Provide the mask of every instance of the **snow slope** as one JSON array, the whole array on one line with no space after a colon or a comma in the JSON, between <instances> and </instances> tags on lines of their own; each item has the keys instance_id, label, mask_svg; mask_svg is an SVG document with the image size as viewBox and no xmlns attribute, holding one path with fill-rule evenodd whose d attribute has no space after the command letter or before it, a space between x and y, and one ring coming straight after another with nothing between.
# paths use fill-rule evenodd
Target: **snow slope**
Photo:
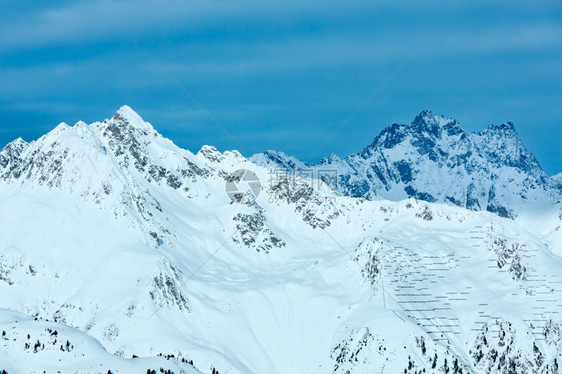
<instances>
[{"instance_id":1,"label":"snow slope","mask_svg":"<svg viewBox=\"0 0 562 374\"><path fill-rule=\"evenodd\" d=\"M3 310L0 314L0 324L2 331L0 357L3 369L10 373L70 372L74 373L93 372L112 372L145 373L149 370L160 372L160 370L189 373L201 373L187 363L172 357L140 358L124 358L108 353L97 340L79 330L67 326L63 324L34 319L26 315L8 310Z\"/></svg>"},{"instance_id":2,"label":"snow slope","mask_svg":"<svg viewBox=\"0 0 562 374\"><path fill-rule=\"evenodd\" d=\"M337 196L327 185L309 180L296 180L280 172L273 177L267 169L249 162L236 151L222 153L206 145L195 155L165 139L128 107L122 107L111 119L91 124L61 125L33 143L16 140L0 151L0 212L0 326L7 334L0 349L0 368L13 372L145 372L150 368L179 372L262 373L327 373L464 372L525 372L556 373L562 356L562 286L560 248L542 234L495 214L411 199L396 202ZM263 188L255 201L232 203L224 188L232 172L248 168L258 176ZM74 348L65 351L67 339ZM57 343L49 330L58 332Z\"/></svg>"}]
</instances>

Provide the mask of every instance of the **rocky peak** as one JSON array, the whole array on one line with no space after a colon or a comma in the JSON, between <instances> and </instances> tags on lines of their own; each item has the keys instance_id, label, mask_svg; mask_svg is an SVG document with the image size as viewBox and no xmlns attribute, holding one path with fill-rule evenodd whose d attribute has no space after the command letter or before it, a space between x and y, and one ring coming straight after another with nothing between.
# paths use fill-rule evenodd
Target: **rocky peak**
<instances>
[{"instance_id":1,"label":"rocky peak","mask_svg":"<svg viewBox=\"0 0 562 374\"><path fill-rule=\"evenodd\" d=\"M430 110L423 110L419 115L415 117L410 126L414 133L423 134L427 134L435 136L439 136L441 128L437 119Z\"/></svg>"},{"instance_id":2,"label":"rocky peak","mask_svg":"<svg viewBox=\"0 0 562 374\"><path fill-rule=\"evenodd\" d=\"M224 160L224 156L216 147L207 145L203 145L196 155L201 156L212 162L220 162Z\"/></svg>"},{"instance_id":3,"label":"rocky peak","mask_svg":"<svg viewBox=\"0 0 562 374\"><path fill-rule=\"evenodd\" d=\"M285 169L301 169L306 168L308 164L304 163L292 156L289 156L283 152L279 151L268 150L260 154L257 154L251 157L249 160L257 164L263 165L266 167L270 167Z\"/></svg>"},{"instance_id":4,"label":"rocky peak","mask_svg":"<svg viewBox=\"0 0 562 374\"><path fill-rule=\"evenodd\" d=\"M457 135L464 132L458 121L454 119L445 117L443 116L435 115L429 110L424 110L413 120L411 124L407 126L410 132L415 136L430 136L436 138L440 138L445 134L449 136Z\"/></svg>"},{"instance_id":5,"label":"rocky peak","mask_svg":"<svg viewBox=\"0 0 562 374\"><path fill-rule=\"evenodd\" d=\"M337 163L341 161L340 157L333 153L330 154L330 155L321 159L318 163L318 165L329 165Z\"/></svg>"},{"instance_id":6,"label":"rocky peak","mask_svg":"<svg viewBox=\"0 0 562 374\"><path fill-rule=\"evenodd\" d=\"M122 127L128 127L132 128L146 132L155 132L154 128L148 123L143 120L133 109L126 105L124 105L116 112L109 122L117 126Z\"/></svg>"},{"instance_id":7,"label":"rocky peak","mask_svg":"<svg viewBox=\"0 0 562 374\"><path fill-rule=\"evenodd\" d=\"M104 138L114 141L111 143L119 143L125 146L134 143L139 143L142 137L151 134L156 134L156 132L150 124L142 120L140 116L128 106L122 106L113 116L111 119L104 121L101 125L101 134Z\"/></svg>"},{"instance_id":8,"label":"rocky peak","mask_svg":"<svg viewBox=\"0 0 562 374\"><path fill-rule=\"evenodd\" d=\"M4 147L0 152L0 167L5 168L10 164L20 157L24 150L28 147L29 143L26 142L20 137L11 142Z\"/></svg>"},{"instance_id":9,"label":"rocky peak","mask_svg":"<svg viewBox=\"0 0 562 374\"><path fill-rule=\"evenodd\" d=\"M105 121L98 125L98 129L108 148L113 154L121 160L122 165L128 165L131 160L139 171L144 171L145 167L149 162L147 155L147 148L154 138L159 137L159 135L150 124L146 122L133 110L127 106L122 106L114 115L111 119Z\"/></svg>"},{"instance_id":10,"label":"rocky peak","mask_svg":"<svg viewBox=\"0 0 562 374\"><path fill-rule=\"evenodd\" d=\"M509 121L508 122L498 125L490 124L487 129L482 132L496 133L499 133L505 136L509 136L516 135L515 127L513 123Z\"/></svg>"},{"instance_id":11,"label":"rocky peak","mask_svg":"<svg viewBox=\"0 0 562 374\"><path fill-rule=\"evenodd\" d=\"M18 138L7 144L0 152L13 155L18 156L26 149L29 144L29 143L24 140L20 137L18 137Z\"/></svg>"},{"instance_id":12,"label":"rocky peak","mask_svg":"<svg viewBox=\"0 0 562 374\"><path fill-rule=\"evenodd\" d=\"M475 142L478 142L483 152L490 163L496 166L507 166L515 168L542 180L546 178L546 176L535 156L524 146L518 135L512 122L508 122L500 125L489 125L488 128L475 135Z\"/></svg>"},{"instance_id":13,"label":"rocky peak","mask_svg":"<svg viewBox=\"0 0 562 374\"><path fill-rule=\"evenodd\" d=\"M377 136L369 147L372 148L381 148L388 149L393 148L404 141L408 138L411 144L417 148L420 153L425 154L430 153L436 146L437 142L445 136L451 137L467 133L465 131L456 120L440 116L436 116L429 110L423 110L409 125L399 124L395 124L386 128Z\"/></svg>"}]
</instances>

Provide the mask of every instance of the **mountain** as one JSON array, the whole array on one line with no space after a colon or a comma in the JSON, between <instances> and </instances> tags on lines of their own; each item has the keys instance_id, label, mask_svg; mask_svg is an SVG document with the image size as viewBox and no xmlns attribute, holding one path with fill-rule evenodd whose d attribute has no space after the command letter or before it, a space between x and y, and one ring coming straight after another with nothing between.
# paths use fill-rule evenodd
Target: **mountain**
<instances>
[{"instance_id":1,"label":"mountain","mask_svg":"<svg viewBox=\"0 0 562 374\"><path fill-rule=\"evenodd\" d=\"M250 161L267 168L280 168L292 172L306 170L327 182L338 195L363 198L370 200L383 199L398 201L409 198L458 206L474 211L488 211L505 218L516 219L519 223L549 236L552 245L562 240L561 226L562 214L562 186L560 176L548 177L533 154L525 147L511 122L497 126L491 125L477 133L470 133L464 130L456 120L436 115L425 109L409 124L395 124L386 128L367 146L359 152L341 159L335 155L324 158L316 164L305 163L277 151L269 151L251 156ZM541 221L537 222L537 216L541 216Z\"/></svg>"},{"instance_id":2,"label":"mountain","mask_svg":"<svg viewBox=\"0 0 562 374\"><path fill-rule=\"evenodd\" d=\"M201 373L415 373L558 372L562 358L561 247L547 233L496 214L412 198L399 201L369 200L335 194L328 184L310 177L298 178L254 164L235 151L221 152L208 145L195 153L180 148L162 136L129 107L121 107L112 118L91 124L60 125L34 142L17 139L0 151L0 331L0 368L10 373L52 371L106 373L148 372ZM533 158L525 163L534 167Z\"/></svg>"},{"instance_id":3,"label":"mountain","mask_svg":"<svg viewBox=\"0 0 562 374\"><path fill-rule=\"evenodd\" d=\"M478 133L470 133L464 130L456 120L434 115L428 110L422 112L408 125L395 124L383 130L369 145L359 152L341 159L334 155L323 159L316 165L301 162L280 152L270 151L252 156L251 161L266 167L278 167L288 169L313 168L337 170L338 175L337 192L343 195L371 199L382 198L396 201L410 197L426 201L447 203L477 211L484 210L495 213L503 217L516 217L524 207L533 206L559 192L553 189L556 183L545 174L534 155L527 150L519 138L512 123L508 122L498 126L492 125Z\"/></svg>"}]
</instances>

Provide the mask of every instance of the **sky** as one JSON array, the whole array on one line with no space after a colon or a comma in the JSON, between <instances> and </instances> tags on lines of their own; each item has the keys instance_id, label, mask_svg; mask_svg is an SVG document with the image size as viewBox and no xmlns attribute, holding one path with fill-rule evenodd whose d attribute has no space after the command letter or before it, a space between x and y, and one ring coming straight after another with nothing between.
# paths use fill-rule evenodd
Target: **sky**
<instances>
[{"instance_id":1,"label":"sky","mask_svg":"<svg viewBox=\"0 0 562 374\"><path fill-rule=\"evenodd\" d=\"M524 144L534 153L549 176L562 171L562 1L391 1L357 0L335 1L300 0L268 1L176 0L164 1L46 1L1 0L0 13L0 147L19 136L31 142L61 123L73 124L80 120L89 123L111 117L120 106L128 105L179 146L196 152L206 143L222 150L239 149L246 157L271 148L313 163L331 152L343 157L367 146L382 129L394 123L408 123L424 109L458 120L466 130L477 132L492 124L512 121Z\"/></svg>"}]
</instances>

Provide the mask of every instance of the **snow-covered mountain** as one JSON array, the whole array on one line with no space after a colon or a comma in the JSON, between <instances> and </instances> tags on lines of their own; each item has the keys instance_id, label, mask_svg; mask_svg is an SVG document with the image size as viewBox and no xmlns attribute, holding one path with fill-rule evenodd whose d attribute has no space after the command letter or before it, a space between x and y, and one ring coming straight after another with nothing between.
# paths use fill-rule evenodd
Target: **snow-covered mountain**
<instances>
[{"instance_id":1,"label":"snow-covered mountain","mask_svg":"<svg viewBox=\"0 0 562 374\"><path fill-rule=\"evenodd\" d=\"M316 165L304 163L281 152L269 151L251 156L250 160L263 166L290 169L304 169L308 168L337 170L338 180L336 191L343 195L371 199L383 198L396 201L411 197L425 201L447 203L473 210L484 210L495 213L503 217L515 217L522 211L560 199L559 177L549 178L544 172L533 154L527 150L519 138L512 123L508 122L498 126L492 125L478 133L470 133L464 130L456 120L434 115L427 110L422 112L408 125L395 124L383 130L372 142L360 152L341 159L334 155L324 158Z\"/></svg>"},{"instance_id":2,"label":"snow-covered mountain","mask_svg":"<svg viewBox=\"0 0 562 374\"><path fill-rule=\"evenodd\" d=\"M295 178L254 164L235 151L220 152L207 145L194 155L165 139L128 107L122 107L111 119L91 124L61 125L34 142L15 140L0 151L0 310L0 367L9 373L52 372L130 373L151 370L190 373L425 373L520 372L559 373L562 357L561 248L548 231L487 212L413 198L399 201L374 200L336 195L328 184L305 178ZM517 155L506 151L497 157L526 177L516 177L529 196L535 196L533 182L549 191L548 180L530 153ZM463 142L452 126L440 122L427 128ZM499 139L513 130L509 126L480 133L482 139ZM422 165L410 166L411 180L429 181L422 176ZM409 126L397 126L385 139L405 137ZM432 163L449 159L431 149L425 154ZM473 171L474 185L488 186L483 174ZM477 203L496 201L510 212L517 210L488 195ZM260 193L246 194L257 180L261 181ZM288 167L296 170L299 160L284 159ZM241 189L239 199L232 199L232 186ZM496 188L495 196L510 197ZM333 158L324 163L334 165L340 161ZM429 122L427 112L419 121ZM383 134L374 142L384 144Z\"/></svg>"},{"instance_id":3,"label":"snow-covered mountain","mask_svg":"<svg viewBox=\"0 0 562 374\"><path fill-rule=\"evenodd\" d=\"M458 206L475 211L488 211L506 218L510 218L544 236L552 248L562 241L562 178L560 174L548 178L535 157L524 145L510 122L498 126L490 125L484 130L477 133L470 133L464 130L456 120L432 114L429 110L424 110L408 125L395 124L385 129L364 150L341 159L333 154L320 160L317 164L306 163L278 151L269 151L249 157L252 162L270 169L284 169L294 176L304 171L327 182L338 195L364 198L370 200L383 199L398 201L409 198Z\"/></svg>"}]
</instances>

